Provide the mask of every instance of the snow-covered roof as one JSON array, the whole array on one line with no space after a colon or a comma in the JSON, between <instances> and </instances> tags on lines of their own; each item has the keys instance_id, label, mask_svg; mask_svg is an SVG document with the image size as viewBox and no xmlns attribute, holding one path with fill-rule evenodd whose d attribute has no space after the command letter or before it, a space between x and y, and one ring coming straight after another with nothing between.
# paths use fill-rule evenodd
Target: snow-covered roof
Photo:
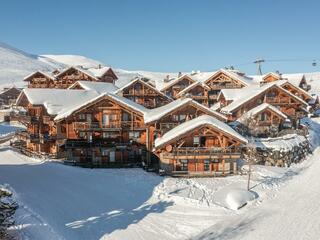
<instances>
[{"instance_id":1,"label":"snow-covered roof","mask_svg":"<svg viewBox=\"0 0 320 240\"><path fill-rule=\"evenodd\" d=\"M201 116L185 122L172 129L166 133L161 137L156 139L155 142L155 147L157 148L172 141L173 140L193 131L194 130L204 126L207 126L212 127L223 133L232 137L235 138L243 143L248 143L247 139L238 133L228 125L222 122L211 116L207 115L203 115Z\"/></svg>"},{"instance_id":2,"label":"snow-covered roof","mask_svg":"<svg viewBox=\"0 0 320 240\"><path fill-rule=\"evenodd\" d=\"M222 107L222 112L229 113L241 106L243 104L267 90L273 87L275 87L279 88L298 101L302 103L306 106L308 105L305 101L291 93L285 89L280 86L278 81L274 81L276 82L267 83L261 86L257 85L253 85L239 89L236 93L234 99L233 97L233 102L223 108Z\"/></svg>"},{"instance_id":3,"label":"snow-covered roof","mask_svg":"<svg viewBox=\"0 0 320 240\"><path fill-rule=\"evenodd\" d=\"M79 110L88 105L96 102L106 97L120 104L121 105L129 108L136 112L137 112L144 116L144 115L148 113L149 109L145 108L145 107L130 100L112 93L101 93L91 98L86 101L78 102L80 103L73 106L60 112L55 118L54 120L57 121L64 119L68 117L72 114ZM69 91L73 91L78 92L74 90L69 90Z\"/></svg>"},{"instance_id":4,"label":"snow-covered roof","mask_svg":"<svg viewBox=\"0 0 320 240\"><path fill-rule=\"evenodd\" d=\"M85 81L77 81L69 87L69 89L73 89L77 86L79 85L80 86L85 90L93 90L99 93L103 93L108 92L114 93L114 92L118 91L118 89L113 83L103 82Z\"/></svg>"},{"instance_id":5,"label":"snow-covered roof","mask_svg":"<svg viewBox=\"0 0 320 240\"><path fill-rule=\"evenodd\" d=\"M209 77L205 80L205 84L206 83L211 79L217 75L221 73L222 73L230 77L231 78L236 80L240 82L246 86L248 86L252 84L253 83L252 79L244 75L240 74L235 71L223 69L221 69L215 72Z\"/></svg>"},{"instance_id":6,"label":"snow-covered roof","mask_svg":"<svg viewBox=\"0 0 320 240\"><path fill-rule=\"evenodd\" d=\"M167 89L180 81L186 78L187 79L188 79L193 82L195 82L195 80L187 74L183 74L185 75L181 75L181 76L176 78L165 84L164 85L161 90L162 91L166 90Z\"/></svg>"},{"instance_id":7,"label":"snow-covered roof","mask_svg":"<svg viewBox=\"0 0 320 240\"><path fill-rule=\"evenodd\" d=\"M177 109L185 105L190 104L191 104L201 109L206 112L206 113L214 116L221 120L226 121L227 119L225 116L198 103L190 98L181 98L162 106L154 109L150 109L148 113L145 116L145 123L149 123L160 119L164 116Z\"/></svg>"},{"instance_id":8,"label":"snow-covered roof","mask_svg":"<svg viewBox=\"0 0 320 240\"><path fill-rule=\"evenodd\" d=\"M83 73L89 76L98 81L98 78L90 71L86 69L80 67L72 66L70 67L69 67L63 70L55 76L57 77L55 78L58 78L65 73L71 69L74 69Z\"/></svg>"},{"instance_id":9,"label":"snow-covered roof","mask_svg":"<svg viewBox=\"0 0 320 240\"><path fill-rule=\"evenodd\" d=\"M243 114L237 121L240 122L242 122L251 117L252 116L254 116L267 109L275 113L281 117L285 119L288 117L277 108L267 103L263 103Z\"/></svg>"},{"instance_id":10,"label":"snow-covered roof","mask_svg":"<svg viewBox=\"0 0 320 240\"><path fill-rule=\"evenodd\" d=\"M33 72L25 77L24 77L23 81L28 81L28 79L38 73L43 75L50 79L55 80L55 78L51 73L47 73L39 70L34 72Z\"/></svg>"},{"instance_id":11,"label":"snow-covered roof","mask_svg":"<svg viewBox=\"0 0 320 240\"><path fill-rule=\"evenodd\" d=\"M97 78L100 78L101 77L112 68L109 67L104 67L100 68L90 68L86 70L92 73L91 74Z\"/></svg>"},{"instance_id":12,"label":"snow-covered roof","mask_svg":"<svg viewBox=\"0 0 320 240\"><path fill-rule=\"evenodd\" d=\"M28 88L23 90L18 99L17 104L22 95L25 95L29 102L34 105L42 105L47 109L48 114L53 115L57 115L70 109L82 103L86 102L95 97L99 95L96 91L78 90L58 89Z\"/></svg>"},{"instance_id":13,"label":"snow-covered roof","mask_svg":"<svg viewBox=\"0 0 320 240\"><path fill-rule=\"evenodd\" d=\"M137 82L139 82L150 88L164 97L168 99L172 100L172 99L156 88L150 84L142 80L141 78L137 77L120 88L118 89L117 93L121 92L122 91L128 87L129 87L133 84Z\"/></svg>"},{"instance_id":14,"label":"snow-covered roof","mask_svg":"<svg viewBox=\"0 0 320 240\"><path fill-rule=\"evenodd\" d=\"M238 91L240 91L240 89L222 89L219 94L218 97L218 101L220 98L222 94L225 98L225 100L230 101L234 100L235 99L240 96L237 96Z\"/></svg>"},{"instance_id":15,"label":"snow-covered roof","mask_svg":"<svg viewBox=\"0 0 320 240\"><path fill-rule=\"evenodd\" d=\"M210 90L210 87L205 84L206 83L199 82L195 82L189 85L189 86L185 88L177 94L177 96L181 96L191 90L197 86L200 86L208 90Z\"/></svg>"}]
</instances>

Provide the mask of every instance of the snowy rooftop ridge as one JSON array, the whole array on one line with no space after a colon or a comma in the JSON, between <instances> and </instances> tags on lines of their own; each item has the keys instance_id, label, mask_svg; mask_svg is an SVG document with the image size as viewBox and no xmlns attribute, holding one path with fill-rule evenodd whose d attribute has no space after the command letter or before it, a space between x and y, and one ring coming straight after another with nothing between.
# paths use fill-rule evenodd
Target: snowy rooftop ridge
<instances>
[{"instance_id":1,"label":"snowy rooftop ridge","mask_svg":"<svg viewBox=\"0 0 320 240\"><path fill-rule=\"evenodd\" d=\"M253 108L244 114L236 121L241 122L242 122L247 119L251 117L256 115L262 111L266 109L269 109L274 112L280 116L285 119L288 117L277 108L267 103L263 103L257 106L258 107Z\"/></svg>"},{"instance_id":2,"label":"snowy rooftop ridge","mask_svg":"<svg viewBox=\"0 0 320 240\"><path fill-rule=\"evenodd\" d=\"M136 78L124 85L118 89L117 93L119 93L125 89L126 88L139 81L140 82L143 84L144 84L148 87L152 89L156 92L163 96L164 97L168 99L169 99L173 100L171 98L162 92L158 90L158 89L147 82L144 81L140 78L142 77L136 77Z\"/></svg>"},{"instance_id":3,"label":"snowy rooftop ridge","mask_svg":"<svg viewBox=\"0 0 320 240\"><path fill-rule=\"evenodd\" d=\"M163 106L153 109L149 110L149 111L145 116L145 123L149 123L158 120L162 117L174 110L187 104L191 103L202 109L209 114L211 114L222 120L227 120L227 118L222 114L210 109L199 103L190 98L180 98Z\"/></svg>"},{"instance_id":4,"label":"snowy rooftop ridge","mask_svg":"<svg viewBox=\"0 0 320 240\"><path fill-rule=\"evenodd\" d=\"M161 137L156 139L155 142L155 147L157 148L166 144L175 139L180 137L189 132L193 131L193 130L203 126L210 126L223 132L226 134L231 136L237 139L243 143L248 143L247 139L238 133L228 125L222 122L211 116L207 115L203 115L201 116L185 122L172 129L166 133Z\"/></svg>"},{"instance_id":5,"label":"snowy rooftop ridge","mask_svg":"<svg viewBox=\"0 0 320 240\"><path fill-rule=\"evenodd\" d=\"M48 114L52 115L56 115L62 113L60 112L68 111L68 109L72 108L79 104L87 101L99 95L96 91L78 90L59 89L29 88L25 88L21 93L17 101L17 104L24 93L30 103L34 105L42 105L47 109Z\"/></svg>"},{"instance_id":6,"label":"snowy rooftop ridge","mask_svg":"<svg viewBox=\"0 0 320 240\"><path fill-rule=\"evenodd\" d=\"M117 91L118 91L118 89L113 83L103 82L84 81L83 81L77 81L68 88L68 89L72 89L76 86L79 85L85 90L93 90L99 93L109 92L113 93Z\"/></svg>"},{"instance_id":7,"label":"snowy rooftop ridge","mask_svg":"<svg viewBox=\"0 0 320 240\"><path fill-rule=\"evenodd\" d=\"M109 92L110 93L102 93L84 101L82 101L78 104L74 105L73 107L60 112L54 119L55 121L59 121L68 117L77 111L86 106L102 99L105 97L110 98L114 101L139 113L144 116L150 111L150 110L141 105L134 102L128 99ZM89 91L92 92L96 92L94 91ZM72 91L74 90L70 90L68 91Z\"/></svg>"}]
</instances>

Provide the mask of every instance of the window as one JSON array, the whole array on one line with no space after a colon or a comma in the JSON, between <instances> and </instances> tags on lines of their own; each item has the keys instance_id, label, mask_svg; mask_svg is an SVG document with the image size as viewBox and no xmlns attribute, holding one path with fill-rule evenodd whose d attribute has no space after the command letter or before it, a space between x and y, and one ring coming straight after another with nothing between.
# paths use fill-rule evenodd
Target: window
<instances>
[{"instance_id":1,"label":"window","mask_svg":"<svg viewBox=\"0 0 320 240\"><path fill-rule=\"evenodd\" d=\"M182 171L188 171L188 160L180 160L181 170Z\"/></svg>"},{"instance_id":2,"label":"window","mask_svg":"<svg viewBox=\"0 0 320 240\"><path fill-rule=\"evenodd\" d=\"M129 132L129 138L132 139L136 139L140 137L140 132L136 131L131 131L133 132Z\"/></svg>"},{"instance_id":3,"label":"window","mask_svg":"<svg viewBox=\"0 0 320 240\"><path fill-rule=\"evenodd\" d=\"M122 121L130 121L130 116L127 112L123 112L122 117Z\"/></svg>"},{"instance_id":4,"label":"window","mask_svg":"<svg viewBox=\"0 0 320 240\"><path fill-rule=\"evenodd\" d=\"M204 160L204 171L210 171L210 160Z\"/></svg>"},{"instance_id":5,"label":"window","mask_svg":"<svg viewBox=\"0 0 320 240\"><path fill-rule=\"evenodd\" d=\"M79 114L79 120L85 120L86 119L86 115L84 114Z\"/></svg>"},{"instance_id":6,"label":"window","mask_svg":"<svg viewBox=\"0 0 320 240\"><path fill-rule=\"evenodd\" d=\"M182 114L181 113L179 117L180 121L184 121L186 119L186 115Z\"/></svg>"},{"instance_id":7,"label":"window","mask_svg":"<svg viewBox=\"0 0 320 240\"><path fill-rule=\"evenodd\" d=\"M172 115L173 121L178 122L179 120L179 115Z\"/></svg>"},{"instance_id":8,"label":"window","mask_svg":"<svg viewBox=\"0 0 320 240\"><path fill-rule=\"evenodd\" d=\"M193 138L193 142L194 146L199 146L200 142L200 138L201 137L197 136Z\"/></svg>"},{"instance_id":9,"label":"window","mask_svg":"<svg viewBox=\"0 0 320 240\"><path fill-rule=\"evenodd\" d=\"M107 149L102 149L101 151L101 155L104 156L109 156L109 150Z\"/></svg>"},{"instance_id":10,"label":"window","mask_svg":"<svg viewBox=\"0 0 320 240\"><path fill-rule=\"evenodd\" d=\"M109 161L111 162L115 162L116 156L115 155L115 151L110 151L109 154Z\"/></svg>"},{"instance_id":11,"label":"window","mask_svg":"<svg viewBox=\"0 0 320 240\"><path fill-rule=\"evenodd\" d=\"M84 132L79 132L79 137L81 138L85 138L86 137L86 133Z\"/></svg>"},{"instance_id":12,"label":"window","mask_svg":"<svg viewBox=\"0 0 320 240\"><path fill-rule=\"evenodd\" d=\"M103 126L108 126L110 123L110 118L108 114L103 114L102 121Z\"/></svg>"}]
</instances>

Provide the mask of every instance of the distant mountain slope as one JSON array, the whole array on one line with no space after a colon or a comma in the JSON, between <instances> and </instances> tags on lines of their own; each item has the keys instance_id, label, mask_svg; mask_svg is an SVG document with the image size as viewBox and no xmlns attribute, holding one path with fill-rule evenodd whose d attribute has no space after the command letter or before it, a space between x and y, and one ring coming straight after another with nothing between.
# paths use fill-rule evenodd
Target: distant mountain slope
<instances>
[{"instance_id":1,"label":"distant mountain slope","mask_svg":"<svg viewBox=\"0 0 320 240\"><path fill-rule=\"evenodd\" d=\"M25 76L36 70L48 71L52 71L54 69L59 67L63 67L63 65L54 61L52 61L49 63L41 61L37 55L30 54L3 43L0 42L0 86L9 86L14 84L18 86L22 86L25 84L22 80Z\"/></svg>"},{"instance_id":2,"label":"distant mountain slope","mask_svg":"<svg viewBox=\"0 0 320 240\"><path fill-rule=\"evenodd\" d=\"M85 68L95 68L99 66L99 65L103 66L107 66L107 65L103 63L93 59L78 55L40 55L40 56L42 59L42 61L53 61L57 62L70 66L81 66Z\"/></svg>"}]
</instances>

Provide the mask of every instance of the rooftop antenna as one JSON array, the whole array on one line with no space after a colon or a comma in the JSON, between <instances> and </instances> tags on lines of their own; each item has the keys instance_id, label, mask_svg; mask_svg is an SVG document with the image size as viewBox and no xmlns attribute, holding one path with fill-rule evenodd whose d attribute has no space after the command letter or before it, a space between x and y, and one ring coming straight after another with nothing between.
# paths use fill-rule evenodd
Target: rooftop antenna
<instances>
[{"instance_id":1,"label":"rooftop antenna","mask_svg":"<svg viewBox=\"0 0 320 240\"><path fill-rule=\"evenodd\" d=\"M257 73L258 75L262 75L262 71L261 66L264 61L265 63L265 60L261 58L259 58L255 61L254 62L256 65L257 63Z\"/></svg>"}]
</instances>

